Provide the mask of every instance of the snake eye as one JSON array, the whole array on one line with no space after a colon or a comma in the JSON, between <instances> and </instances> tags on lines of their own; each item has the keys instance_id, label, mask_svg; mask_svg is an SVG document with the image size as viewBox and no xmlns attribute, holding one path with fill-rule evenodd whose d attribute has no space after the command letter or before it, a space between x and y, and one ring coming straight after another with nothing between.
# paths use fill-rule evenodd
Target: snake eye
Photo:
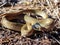
<instances>
[{"instance_id":1,"label":"snake eye","mask_svg":"<svg viewBox=\"0 0 60 45\"><path fill-rule=\"evenodd\" d=\"M35 30L39 30L40 26L40 24L38 23L35 24L31 27Z\"/></svg>"}]
</instances>

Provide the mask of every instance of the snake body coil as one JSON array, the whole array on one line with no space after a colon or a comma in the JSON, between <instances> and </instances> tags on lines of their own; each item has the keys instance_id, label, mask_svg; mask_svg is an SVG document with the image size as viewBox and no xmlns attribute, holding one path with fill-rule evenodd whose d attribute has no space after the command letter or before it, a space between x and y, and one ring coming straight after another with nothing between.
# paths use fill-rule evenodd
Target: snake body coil
<instances>
[{"instance_id":1,"label":"snake body coil","mask_svg":"<svg viewBox=\"0 0 60 45\"><path fill-rule=\"evenodd\" d=\"M14 16L14 14L10 14L3 16L1 22L2 26L7 27L5 28L11 29L16 31L20 31L21 32L21 36L29 36L34 33L33 32L37 27L37 31L41 31L42 30L41 27L43 27L47 29L49 29L49 28L53 21L53 19L49 18L48 18L47 14L46 14L42 11L38 11L38 12L34 10L35 12L33 13L37 14L35 16L37 15L43 17L41 18L43 19L39 20L36 18L31 17L29 14L30 14L34 11L30 10L26 10L22 11L20 13L16 13ZM23 19L25 20L23 21L27 22L25 24L21 23L18 23L10 21L10 20L17 19L15 18L20 18L20 20ZM22 12L23 13L25 14L24 17L22 17L23 15L19 17L19 14L20 16ZM33 29L33 24L36 28L35 27L33 31L32 29ZM32 12L31 13L31 11L32 11ZM35 24L36 24L36 25L35 26ZM38 24L38 25L37 26L37 24Z\"/></svg>"}]
</instances>

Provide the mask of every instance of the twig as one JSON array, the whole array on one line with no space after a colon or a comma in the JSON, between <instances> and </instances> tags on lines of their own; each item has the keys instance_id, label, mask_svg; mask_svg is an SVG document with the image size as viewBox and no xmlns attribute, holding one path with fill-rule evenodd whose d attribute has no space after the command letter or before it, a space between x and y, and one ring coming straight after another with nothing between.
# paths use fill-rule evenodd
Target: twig
<instances>
[{"instance_id":1,"label":"twig","mask_svg":"<svg viewBox=\"0 0 60 45\"><path fill-rule=\"evenodd\" d=\"M6 2L1 5L0 6L1 7L2 7L8 2Z\"/></svg>"}]
</instances>

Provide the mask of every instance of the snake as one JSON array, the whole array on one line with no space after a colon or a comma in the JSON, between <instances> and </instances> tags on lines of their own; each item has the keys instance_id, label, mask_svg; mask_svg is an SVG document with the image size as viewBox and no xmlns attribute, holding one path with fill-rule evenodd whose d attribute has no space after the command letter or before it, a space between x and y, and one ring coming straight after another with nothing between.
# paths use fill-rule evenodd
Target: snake
<instances>
[{"instance_id":1,"label":"snake","mask_svg":"<svg viewBox=\"0 0 60 45\"><path fill-rule=\"evenodd\" d=\"M1 22L2 26L4 26L6 28L11 29L16 31L20 31L21 32L21 36L28 36L32 35L35 29L33 31L33 26L36 26L34 25L38 23L39 24L36 29L37 31L41 31L41 27L43 27L47 29L48 29L53 21L53 19L47 17L49 16L44 12L39 10L25 10L17 13L11 13L5 14L2 18ZM27 22L23 24L24 23L20 23L9 21L15 19L18 18L21 20L21 18L25 20L23 21ZM39 20L36 18L31 17L29 14L32 13L32 12L36 14L35 17L37 15L42 17L44 19L40 20ZM22 15L20 14L24 13L24 17L22 17L23 15L19 17L19 15Z\"/></svg>"}]
</instances>

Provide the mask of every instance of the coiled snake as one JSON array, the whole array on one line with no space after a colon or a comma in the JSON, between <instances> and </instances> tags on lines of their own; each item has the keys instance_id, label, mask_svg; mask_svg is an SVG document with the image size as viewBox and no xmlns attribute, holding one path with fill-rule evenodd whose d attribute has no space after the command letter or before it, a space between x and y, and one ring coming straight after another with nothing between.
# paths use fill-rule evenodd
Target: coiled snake
<instances>
[{"instance_id":1,"label":"coiled snake","mask_svg":"<svg viewBox=\"0 0 60 45\"><path fill-rule=\"evenodd\" d=\"M25 10L14 14L13 13L10 13L10 14L6 14L2 17L1 24L2 24L2 26L4 26L5 28L12 29L12 30L20 31L21 32L21 36L30 36L31 34L33 34L34 30L41 31L42 30L41 27L47 28L46 29L49 29L51 24L53 23L53 19L50 18L48 18L48 15L44 12L39 10ZM17 22L13 22L9 20L13 20L13 19L19 18L21 20L22 19L25 21L25 23L17 23ZM41 19L37 19L41 17ZM22 15L23 12L24 16ZM34 18L34 15L36 18ZM19 16L20 15L20 17ZM33 15L31 16L31 15ZM32 14L31 14L32 13ZM21 15L22 15L22 16Z\"/></svg>"}]
</instances>

